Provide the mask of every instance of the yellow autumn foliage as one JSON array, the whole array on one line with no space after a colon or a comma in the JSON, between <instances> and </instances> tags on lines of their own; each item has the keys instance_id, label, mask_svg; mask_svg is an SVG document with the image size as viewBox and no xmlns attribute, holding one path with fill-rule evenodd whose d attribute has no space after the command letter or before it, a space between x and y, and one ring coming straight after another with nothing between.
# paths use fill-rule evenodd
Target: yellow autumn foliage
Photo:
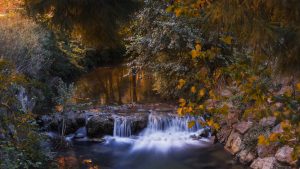
<instances>
[{"instance_id":1,"label":"yellow autumn foliage","mask_svg":"<svg viewBox=\"0 0 300 169\"><path fill-rule=\"evenodd\" d=\"M182 108L183 107L186 105L186 100L182 98L180 98L179 100L179 104Z\"/></svg>"},{"instance_id":2,"label":"yellow autumn foliage","mask_svg":"<svg viewBox=\"0 0 300 169\"><path fill-rule=\"evenodd\" d=\"M192 86L190 90L192 94L193 92L193 94L196 93L196 87L194 86Z\"/></svg>"}]
</instances>

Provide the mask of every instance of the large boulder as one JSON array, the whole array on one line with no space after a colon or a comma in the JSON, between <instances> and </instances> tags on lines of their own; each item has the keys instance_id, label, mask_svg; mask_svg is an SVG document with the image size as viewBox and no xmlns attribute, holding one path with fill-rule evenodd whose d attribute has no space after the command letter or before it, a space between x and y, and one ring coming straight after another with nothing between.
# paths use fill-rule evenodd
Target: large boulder
<instances>
[{"instance_id":1,"label":"large boulder","mask_svg":"<svg viewBox=\"0 0 300 169\"><path fill-rule=\"evenodd\" d=\"M44 115L42 116L37 120L40 126L42 126L45 130L50 131L54 131L61 132L63 124L64 123L66 128L65 129L65 134L68 134L76 132L79 128L84 126L86 122L86 116L83 112L69 111L71 112L62 113L58 113L51 115Z\"/></svg>"},{"instance_id":2,"label":"large boulder","mask_svg":"<svg viewBox=\"0 0 300 169\"><path fill-rule=\"evenodd\" d=\"M242 138L240 134L236 132L232 132L229 137L226 143L225 148L228 151L232 154L234 155L240 151L241 150L242 142Z\"/></svg>"},{"instance_id":3,"label":"large boulder","mask_svg":"<svg viewBox=\"0 0 300 169\"><path fill-rule=\"evenodd\" d=\"M131 130L133 135L137 134L146 128L148 123L148 114L150 113L135 113L131 119L132 121Z\"/></svg>"},{"instance_id":4,"label":"large boulder","mask_svg":"<svg viewBox=\"0 0 300 169\"><path fill-rule=\"evenodd\" d=\"M112 135L113 133L114 123L114 119L111 114L105 113L101 114L99 114L90 118L88 121L86 126L87 130L87 135L90 137L97 137L99 138L104 136L105 135Z\"/></svg>"},{"instance_id":5,"label":"large boulder","mask_svg":"<svg viewBox=\"0 0 300 169\"><path fill-rule=\"evenodd\" d=\"M276 152L275 157L279 162L285 163L291 165L292 165L294 161L292 157L292 156L294 149L288 146L283 146L285 147L282 147Z\"/></svg>"},{"instance_id":6,"label":"large boulder","mask_svg":"<svg viewBox=\"0 0 300 169\"><path fill-rule=\"evenodd\" d=\"M264 158L258 158L255 160L253 162L250 167L253 169L275 169L276 165L276 161L275 157L268 157Z\"/></svg>"},{"instance_id":7,"label":"large boulder","mask_svg":"<svg viewBox=\"0 0 300 169\"><path fill-rule=\"evenodd\" d=\"M235 126L235 130L239 132L239 133L243 135L244 134L253 126L253 122L249 121L245 122L247 121L244 121L239 123Z\"/></svg>"}]
</instances>

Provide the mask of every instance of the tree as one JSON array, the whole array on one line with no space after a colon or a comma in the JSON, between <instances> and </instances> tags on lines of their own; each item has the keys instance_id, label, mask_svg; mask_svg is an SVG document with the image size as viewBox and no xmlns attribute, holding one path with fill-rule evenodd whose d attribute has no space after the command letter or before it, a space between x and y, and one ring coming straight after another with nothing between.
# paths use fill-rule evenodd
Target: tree
<instances>
[{"instance_id":1,"label":"tree","mask_svg":"<svg viewBox=\"0 0 300 169\"><path fill-rule=\"evenodd\" d=\"M226 34L230 34L237 39L240 50L244 50L249 51L256 60L271 64L279 70L292 73L299 72L300 56L299 58L300 45L298 40L300 36L299 26L300 20L299 11L300 13L300 2L296 0L281 1L281 0L264 1L260 0L248 0L244 1L236 0L190 0L186 1L178 0L171 6L168 8L170 9L179 15L184 14L191 15L195 15L203 18L204 23L203 26L208 32L215 31Z\"/></svg>"},{"instance_id":2,"label":"tree","mask_svg":"<svg viewBox=\"0 0 300 169\"><path fill-rule=\"evenodd\" d=\"M62 0L46 0L42 1L30 0L25 1L25 5L29 14L39 20L49 25L53 30L65 32L69 33L70 36L75 37L87 45L98 49L113 48L119 47L120 43L120 39L118 33L119 25L125 21L131 13L138 5L138 1L130 0L80 0L76 1Z\"/></svg>"}]
</instances>

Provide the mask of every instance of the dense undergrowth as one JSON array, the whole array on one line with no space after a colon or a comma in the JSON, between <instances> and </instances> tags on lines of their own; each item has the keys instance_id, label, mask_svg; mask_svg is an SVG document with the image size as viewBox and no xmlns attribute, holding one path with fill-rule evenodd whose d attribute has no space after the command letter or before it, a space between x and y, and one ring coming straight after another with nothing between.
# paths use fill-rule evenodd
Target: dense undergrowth
<instances>
[{"instance_id":1,"label":"dense undergrowth","mask_svg":"<svg viewBox=\"0 0 300 169\"><path fill-rule=\"evenodd\" d=\"M60 112L66 111L71 91L70 84L81 74L97 66L121 61L125 58L130 58L128 64L134 72L145 69L155 76L154 90L168 100L179 99L178 115L192 114L205 116L205 121L192 121L187 125L191 127L197 123L210 126L216 132L221 129L224 118L230 113L235 112L237 121L257 121L269 117L275 117L283 132L274 132L270 129L259 126L253 127L245 137L249 139L244 143L251 148L258 145L267 146L272 144L287 145L293 148L293 159L299 158L300 146L300 120L299 45L300 1L296 0L283 1L279 0L266 1L256 0L251 1L227 0L183 0L161 1L149 0L144 2L142 8L133 15L129 23L125 23L136 4L115 1L95 2L91 12L89 6L75 1L68 5L65 1L51 1L51 3L41 3L37 1L26 1L24 8L11 12L4 16L0 15L0 148L0 168L40 168L53 161L51 151L43 148L47 141L39 132L34 119L37 114L50 112L55 109ZM105 15L97 11L107 5L104 11ZM124 51L123 44L126 48L126 56L121 55ZM9 4L14 1L2 1ZM89 12L95 15L89 17Z\"/></svg>"},{"instance_id":2,"label":"dense undergrowth","mask_svg":"<svg viewBox=\"0 0 300 169\"><path fill-rule=\"evenodd\" d=\"M298 158L300 149L299 145L300 139L300 122L299 105L300 101L299 64L299 43L293 39L299 36L299 31L297 27L299 23L299 17L296 13L300 10L299 2L293 1L286 2L278 1L267 2L263 1L212 1L192 0L184 1L179 0L167 2L147 1L144 9L137 13L128 32L128 52L132 57L131 65L138 69L147 68L155 73L157 81L153 88L164 96L179 98L179 115L192 114L205 116L207 120L199 123L210 126L217 132L221 126L228 113L236 112L238 120L249 120L259 122L262 118L275 117L284 132L279 133L273 132L259 132L250 144L268 145L272 144L289 145L294 148L294 160ZM192 127L197 122L193 121L188 125Z\"/></svg>"}]
</instances>

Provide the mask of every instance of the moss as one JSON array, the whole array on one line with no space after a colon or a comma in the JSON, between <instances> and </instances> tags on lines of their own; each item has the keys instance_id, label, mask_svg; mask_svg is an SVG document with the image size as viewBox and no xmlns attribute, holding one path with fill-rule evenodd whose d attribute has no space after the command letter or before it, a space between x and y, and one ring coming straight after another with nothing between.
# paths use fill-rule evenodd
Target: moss
<instances>
[{"instance_id":1,"label":"moss","mask_svg":"<svg viewBox=\"0 0 300 169\"><path fill-rule=\"evenodd\" d=\"M251 150L249 151L253 151L255 150L258 143L258 137L261 135L269 135L271 131L271 128L269 127L265 127L261 125L254 125L254 127L253 127L245 134L243 139L243 143L246 149Z\"/></svg>"}]
</instances>

